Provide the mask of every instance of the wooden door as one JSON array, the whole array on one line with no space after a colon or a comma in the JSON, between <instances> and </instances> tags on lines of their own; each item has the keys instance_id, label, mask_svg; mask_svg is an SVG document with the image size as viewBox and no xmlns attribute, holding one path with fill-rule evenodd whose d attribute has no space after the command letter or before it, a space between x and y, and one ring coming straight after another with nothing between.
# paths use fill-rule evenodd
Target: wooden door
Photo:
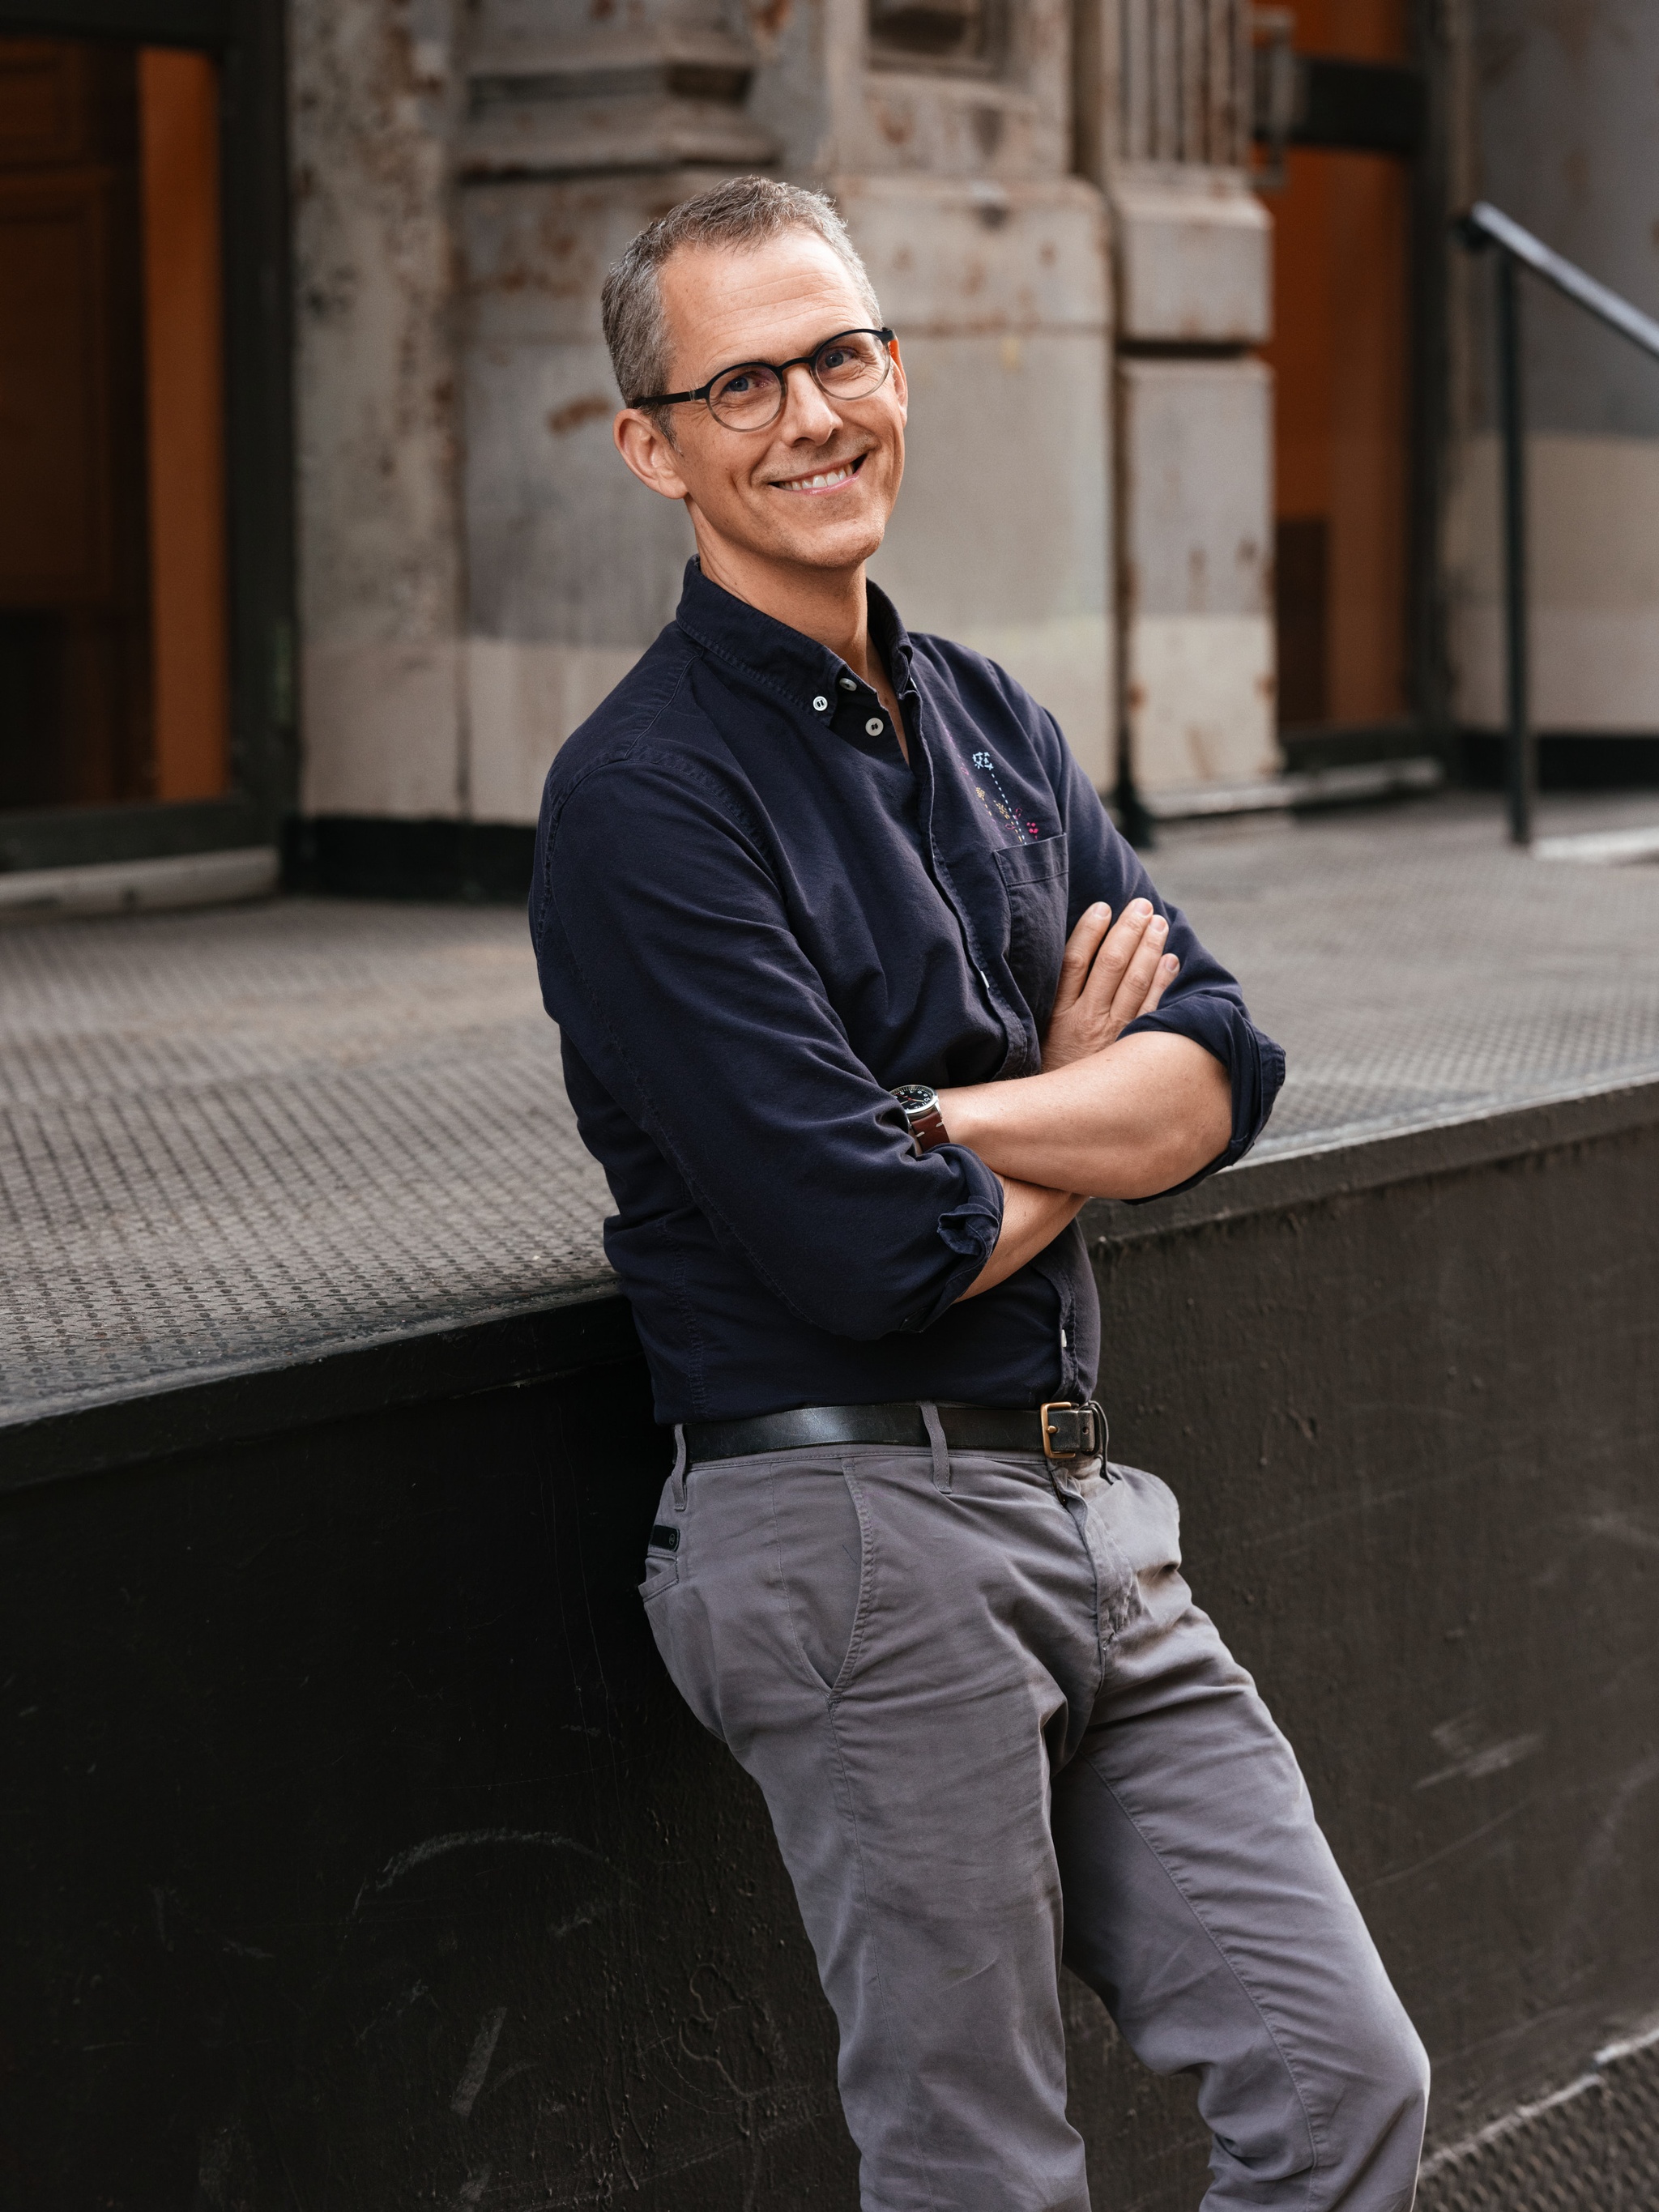
<instances>
[{"instance_id":1,"label":"wooden door","mask_svg":"<svg viewBox=\"0 0 1659 2212\"><path fill-rule=\"evenodd\" d=\"M216 131L212 65L203 58L86 40L0 40L0 808L214 796L226 783L226 624Z\"/></svg>"},{"instance_id":2,"label":"wooden door","mask_svg":"<svg viewBox=\"0 0 1659 2212\"><path fill-rule=\"evenodd\" d=\"M1276 595L1281 726L1287 732L1386 725L1404 720L1411 708L1407 573L1411 506L1409 252L1412 182L1407 162L1386 154L1291 146L1283 188L1268 199L1275 219L1273 343L1264 352L1275 371ZM1407 0L1293 0L1294 44L1298 52L1374 63L1408 59Z\"/></svg>"}]
</instances>

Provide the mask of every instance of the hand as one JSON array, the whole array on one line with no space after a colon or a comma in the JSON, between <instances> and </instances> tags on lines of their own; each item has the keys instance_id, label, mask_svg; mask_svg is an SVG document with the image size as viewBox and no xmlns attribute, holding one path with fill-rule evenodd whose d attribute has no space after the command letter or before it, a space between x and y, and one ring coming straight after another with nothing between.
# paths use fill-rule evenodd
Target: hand
<instances>
[{"instance_id":1,"label":"hand","mask_svg":"<svg viewBox=\"0 0 1659 2212\"><path fill-rule=\"evenodd\" d=\"M1042 1042L1042 1068L1046 1073L1088 1057L1114 1042L1130 1022L1153 1010L1178 971L1179 960L1164 951L1169 925L1146 899L1132 900L1114 926L1110 908L1101 902L1086 908L1067 941L1050 1019Z\"/></svg>"}]
</instances>

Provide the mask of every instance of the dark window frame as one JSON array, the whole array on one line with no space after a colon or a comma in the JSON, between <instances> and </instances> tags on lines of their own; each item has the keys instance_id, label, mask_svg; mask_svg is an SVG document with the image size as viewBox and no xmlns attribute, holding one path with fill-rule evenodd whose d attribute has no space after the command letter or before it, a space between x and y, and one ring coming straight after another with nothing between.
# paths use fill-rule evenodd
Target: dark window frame
<instances>
[{"instance_id":1,"label":"dark window frame","mask_svg":"<svg viewBox=\"0 0 1659 2212\"><path fill-rule=\"evenodd\" d=\"M124 861L278 843L297 793L290 277L285 97L287 77L283 0L0 0L0 37L105 38L207 52L220 64L229 601L231 790L223 799L0 811L0 872Z\"/></svg>"}]
</instances>

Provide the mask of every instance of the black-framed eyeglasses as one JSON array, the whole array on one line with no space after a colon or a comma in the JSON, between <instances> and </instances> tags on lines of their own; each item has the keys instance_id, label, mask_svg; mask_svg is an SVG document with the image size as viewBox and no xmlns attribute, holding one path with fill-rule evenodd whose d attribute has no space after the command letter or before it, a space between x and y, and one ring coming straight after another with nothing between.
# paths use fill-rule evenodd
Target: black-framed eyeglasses
<instances>
[{"instance_id":1,"label":"black-framed eyeglasses","mask_svg":"<svg viewBox=\"0 0 1659 2212\"><path fill-rule=\"evenodd\" d=\"M833 401L866 398L880 388L891 371L893 330L883 328L845 330L825 340L812 353L780 363L747 362L721 370L705 384L693 390L645 396L629 400L629 406L641 408L703 401L722 425L739 432L763 430L777 421L785 408L789 369L803 365L823 392Z\"/></svg>"}]
</instances>

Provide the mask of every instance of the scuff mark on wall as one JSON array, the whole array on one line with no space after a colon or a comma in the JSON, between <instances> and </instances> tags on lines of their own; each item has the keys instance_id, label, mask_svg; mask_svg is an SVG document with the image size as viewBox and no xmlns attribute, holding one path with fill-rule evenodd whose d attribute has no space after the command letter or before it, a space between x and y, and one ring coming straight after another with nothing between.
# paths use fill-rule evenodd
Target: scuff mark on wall
<instances>
[{"instance_id":1,"label":"scuff mark on wall","mask_svg":"<svg viewBox=\"0 0 1659 2212\"><path fill-rule=\"evenodd\" d=\"M496 2007L482 2022L464 2069L451 2100L451 2110L463 2118L469 2118L485 2081L507 2015L507 2006Z\"/></svg>"},{"instance_id":2,"label":"scuff mark on wall","mask_svg":"<svg viewBox=\"0 0 1659 2212\"><path fill-rule=\"evenodd\" d=\"M1419 1778L1413 1786L1419 1791L1455 1779L1480 1779L1502 1771L1532 1756L1544 1747L1545 1737L1534 1730L1496 1741L1484 1741L1479 1716L1471 1712L1441 1723L1431 1730L1431 1739L1451 1763Z\"/></svg>"}]
</instances>

